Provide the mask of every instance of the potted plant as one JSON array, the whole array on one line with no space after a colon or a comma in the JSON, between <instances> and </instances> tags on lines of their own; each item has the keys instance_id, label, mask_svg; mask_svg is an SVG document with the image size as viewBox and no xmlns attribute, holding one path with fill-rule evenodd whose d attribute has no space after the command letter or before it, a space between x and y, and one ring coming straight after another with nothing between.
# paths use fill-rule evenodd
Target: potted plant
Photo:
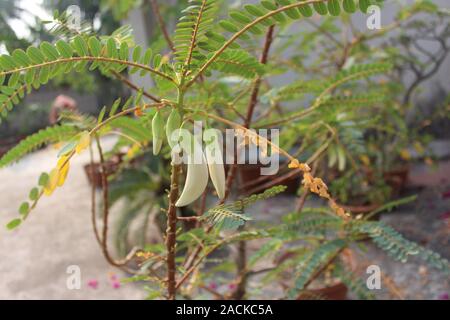
<instances>
[{"instance_id":1,"label":"potted plant","mask_svg":"<svg viewBox=\"0 0 450 320\"><path fill-rule=\"evenodd\" d=\"M450 263L438 255L406 239L390 227L378 222L361 219L339 205L324 180L317 175L323 154L339 135L335 128L345 120L371 116L351 112L345 91L346 85L362 94L368 88L358 84L392 69L389 61L356 64L327 72L310 73L315 79L297 79L284 88L271 88L264 80L286 72L288 64L303 68L294 57L286 64L278 63L285 51L282 46L279 54L274 49L276 37L290 25L308 20L313 13L346 17L358 8L365 13L371 1L336 0L288 1L264 1L230 10L229 15L223 18L218 1L201 0L182 11L173 39L165 37L171 53L143 49L134 43L128 27L123 26L109 36L97 36L93 30L69 35L52 43L46 42L2 56L0 60L0 78L9 89L0 101L15 101L11 97L24 88L31 90L47 83L49 79L71 70L86 72L96 69L136 91L127 101L117 100L109 107L105 107L94 121L86 121L86 117L79 117L76 121L47 128L11 151L9 158L0 160L2 167L19 159L37 143L65 142L51 171L41 174L29 197L19 208L19 215L8 223L7 229L15 229L25 222L42 197L49 196L65 182L73 158L90 148L100 158L103 202L101 227L96 222L96 192L92 196L92 220L94 232L102 253L110 264L135 274L129 281L146 281L152 284L149 297L167 299L194 298L203 292L205 279L219 276L220 272L208 272L209 258L221 249L238 248L231 281L234 286L225 295L210 288L209 292L227 299L251 298L248 288L248 277L257 272L254 263L270 254L287 249L295 253L267 272L267 280L282 278L286 272L290 272L290 281L283 293L283 298L298 298L314 280L330 276L354 284L348 288L359 288L341 259L348 248L367 237L396 260L405 261L411 254L448 273ZM133 248L125 256L117 257L108 249L108 233L110 206L110 182L101 138L109 135L119 135L120 139L114 150L123 149L130 160L141 154L150 153L165 161L158 174L169 178L167 192L151 192L164 209L157 212L164 226L164 241ZM302 190L323 200L327 208L297 210L278 224L259 225L248 213L248 208L253 204L273 197L285 191L287 187L280 185L249 195L237 194L233 200L231 191L237 168L233 162L226 179L223 161L214 161L222 156L219 136L226 129L249 144L284 157L291 174L302 175ZM250 128L271 128L286 125L278 144ZM152 88L139 87L125 76L127 72L152 77L155 84ZM265 240L269 243L258 247L252 259L248 260L248 244L256 240ZM131 196L132 205L139 209L148 205L147 201ZM55 22L66 27L67 15L55 13ZM292 101L292 95L296 95L294 108L281 108L280 103ZM179 228L185 222L192 222L196 228ZM0 108L12 108L12 102L0 103ZM299 97L300 88L313 99ZM259 101L260 94L269 99ZM321 112L327 106L331 112Z\"/></svg>"}]
</instances>

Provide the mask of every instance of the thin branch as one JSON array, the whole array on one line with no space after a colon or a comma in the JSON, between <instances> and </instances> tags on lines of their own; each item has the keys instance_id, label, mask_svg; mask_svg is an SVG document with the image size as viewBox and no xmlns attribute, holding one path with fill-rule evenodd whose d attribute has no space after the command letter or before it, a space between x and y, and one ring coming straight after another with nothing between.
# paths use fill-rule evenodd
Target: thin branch
<instances>
[{"instance_id":1,"label":"thin branch","mask_svg":"<svg viewBox=\"0 0 450 320\"><path fill-rule=\"evenodd\" d=\"M102 242L98 231L98 230L96 218L96 186L94 182L95 181L91 181L91 221L95 237L100 246ZM93 170L94 166L94 161L92 143L89 144L90 161L91 169L90 167L91 172L90 172L92 179L94 174Z\"/></svg>"},{"instance_id":2,"label":"thin branch","mask_svg":"<svg viewBox=\"0 0 450 320\"><path fill-rule=\"evenodd\" d=\"M306 19L305 22L312 26L317 30L323 34L333 42L339 47L343 47L342 43L337 40L333 35L324 28L322 26L318 25L309 19Z\"/></svg>"},{"instance_id":3,"label":"thin branch","mask_svg":"<svg viewBox=\"0 0 450 320\"><path fill-rule=\"evenodd\" d=\"M185 62L185 66L188 67L190 65L192 58L194 49L196 46L197 36L199 29L200 24L203 17L203 13L205 9L207 0L203 0L200 8L199 9L199 13L196 20L191 38L191 42L189 47L189 51ZM186 67L185 74L188 71Z\"/></svg>"},{"instance_id":4,"label":"thin branch","mask_svg":"<svg viewBox=\"0 0 450 320\"><path fill-rule=\"evenodd\" d=\"M238 251L236 263L238 276L236 284L236 290L232 293L232 298L239 300L243 299L246 293L247 279L247 245L245 241L239 241L238 246ZM247 109L246 120L245 118L244 127L248 128L250 127L254 111L258 101L258 97L262 79L259 75L255 80L253 88ZM273 41L274 25L273 25L268 28L265 39L264 46L260 59L260 64L267 64L268 57L270 48Z\"/></svg>"},{"instance_id":5,"label":"thin branch","mask_svg":"<svg viewBox=\"0 0 450 320\"><path fill-rule=\"evenodd\" d=\"M141 91L143 95L152 100L155 102L161 103L160 102L162 101L160 99L152 95L146 91L139 87L124 76L119 73L115 71L111 71L112 74L118 79L132 89L136 91Z\"/></svg>"},{"instance_id":6,"label":"thin branch","mask_svg":"<svg viewBox=\"0 0 450 320\"><path fill-rule=\"evenodd\" d=\"M159 26L168 45L173 52L177 52L176 51L175 47L168 33L166 25L162 16L159 9L159 6L156 0L149 0L150 4L155 15L157 19Z\"/></svg>"},{"instance_id":7,"label":"thin branch","mask_svg":"<svg viewBox=\"0 0 450 320\"><path fill-rule=\"evenodd\" d=\"M261 77L258 76L255 81L250 100L248 105L245 123L244 126L248 128L250 125L256 104L257 104L259 91L261 83ZM264 48L262 54L260 58L260 64L267 64L268 56L271 45L273 41L274 25L273 25L268 28L264 44Z\"/></svg>"},{"instance_id":8,"label":"thin branch","mask_svg":"<svg viewBox=\"0 0 450 320\"><path fill-rule=\"evenodd\" d=\"M176 296L176 260L175 262L176 255L176 236L177 210L175 204L177 200L178 196L179 182L179 172L181 168L179 165L172 165L171 181L169 197L169 207L167 211L167 223L166 238L167 260L167 276L168 299L171 300L175 300Z\"/></svg>"},{"instance_id":9,"label":"thin branch","mask_svg":"<svg viewBox=\"0 0 450 320\"><path fill-rule=\"evenodd\" d=\"M104 256L109 263L114 266L120 267L127 272L136 273L136 271L129 269L125 265L134 258L135 254L139 249L134 247L126 257L126 258L120 261L116 261L110 254L108 250L108 237L109 213L108 188L107 171L104 157L99 137L95 135L96 142L99 155L100 159L101 173L102 184L103 204L103 220L102 233L101 246Z\"/></svg>"}]
</instances>

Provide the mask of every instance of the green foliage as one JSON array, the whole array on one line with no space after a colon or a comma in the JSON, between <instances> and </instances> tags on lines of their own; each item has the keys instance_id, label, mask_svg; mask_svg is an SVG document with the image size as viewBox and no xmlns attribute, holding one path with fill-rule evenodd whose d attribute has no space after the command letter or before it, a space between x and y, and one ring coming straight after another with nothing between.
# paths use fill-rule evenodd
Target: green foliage
<instances>
[{"instance_id":1,"label":"green foliage","mask_svg":"<svg viewBox=\"0 0 450 320\"><path fill-rule=\"evenodd\" d=\"M276 23L285 23L289 20L296 20L302 17L311 17L314 10L321 15L328 15L336 16L341 14L341 6L348 13L354 13L356 6L354 0L325 0L320 2L316 1L298 1L286 0L268 1L264 0L257 4L244 5L245 10L231 10L229 19L221 21L220 26L228 32L236 32L246 27L251 24L251 27L247 29L250 33L258 35L262 33L260 27L267 26ZM370 0L366 0L364 4L376 4L381 1ZM366 9L365 5L359 6L364 13Z\"/></svg>"},{"instance_id":2,"label":"green foliage","mask_svg":"<svg viewBox=\"0 0 450 320\"><path fill-rule=\"evenodd\" d=\"M204 61L205 57L198 48L209 44L206 35L207 32L212 29L214 20L218 7L218 0L189 0L189 6L183 11L184 15L180 19L177 25L174 38L176 59L183 64L186 70L197 67L199 66L200 62Z\"/></svg>"},{"instance_id":3,"label":"green foliage","mask_svg":"<svg viewBox=\"0 0 450 320\"><path fill-rule=\"evenodd\" d=\"M67 125L56 125L58 126L49 127L29 136L23 140L17 145L6 153L0 160L0 168L8 165L12 163L17 161L24 156L29 153L45 144L51 143L55 143L68 140L74 136L79 132L77 128L73 126Z\"/></svg>"},{"instance_id":4,"label":"green foliage","mask_svg":"<svg viewBox=\"0 0 450 320\"><path fill-rule=\"evenodd\" d=\"M336 275L348 288L351 292L355 294L358 299L363 300L372 300L376 298L368 289L366 283L362 279L358 278L350 271L339 265L336 268Z\"/></svg>"},{"instance_id":5,"label":"green foliage","mask_svg":"<svg viewBox=\"0 0 450 320\"><path fill-rule=\"evenodd\" d=\"M45 186L47 183L49 179L49 175L45 172L43 172L39 177L38 181L38 185L41 186Z\"/></svg>"},{"instance_id":6,"label":"green foliage","mask_svg":"<svg viewBox=\"0 0 450 320\"><path fill-rule=\"evenodd\" d=\"M417 197L418 196L415 195L411 196L389 202L380 207L366 215L365 218L366 220L375 215L381 212L386 211L391 211L395 208L408 203L415 201Z\"/></svg>"},{"instance_id":7,"label":"green foliage","mask_svg":"<svg viewBox=\"0 0 450 320\"><path fill-rule=\"evenodd\" d=\"M294 288L290 290L290 297L293 298L297 295L299 291L303 290L310 280L316 273L320 271L320 268L328 263L337 256L338 253L347 245L345 241L341 239L337 239L335 240L329 241L319 246L312 251L304 255L298 266L296 279Z\"/></svg>"},{"instance_id":8,"label":"green foliage","mask_svg":"<svg viewBox=\"0 0 450 320\"><path fill-rule=\"evenodd\" d=\"M282 185L278 185L266 190L262 193L258 194L255 194L241 200L239 200L235 202L228 206L230 206L236 208L244 208L258 201L265 200L275 196L280 193L284 192L285 191L287 187Z\"/></svg>"},{"instance_id":9,"label":"green foliage","mask_svg":"<svg viewBox=\"0 0 450 320\"><path fill-rule=\"evenodd\" d=\"M344 230L345 224L343 220L325 208L304 208L301 213L289 213L283 217L283 224L278 227L274 227L272 230L274 236L285 241L295 241L310 237L314 237L323 238L327 236L334 236L339 230Z\"/></svg>"},{"instance_id":10,"label":"green foliage","mask_svg":"<svg viewBox=\"0 0 450 320\"><path fill-rule=\"evenodd\" d=\"M284 24L290 19L298 19L302 16L311 17L313 10L310 3L302 1L292 1L288 0L278 1L263 1L259 4L251 4L244 6L244 10L234 9L229 12L229 19L219 21L218 25L222 30L218 32L211 27L216 13L216 0L192 0L193 5L187 8L177 27L175 38L177 56L179 61L184 61L184 66L191 71L197 69L203 72L209 67L229 49L236 49L240 47L236 40L250 40L249 34L257 36L264 34L263 28L278 23ZM317 1L313 7L316 11L323 15L330 13L332 15L340 15L342 0L323 0L320 5ZM353 0L346 0L344 9L351 13L355 12ZM366 0L370 4L376 4L376 0ZM228 37L222 33L233 33L232 37ZM228 71L235 71L239 69L229 67ZM194 79L200 74L194 74Z\"/></svg>"},{"instance_id":11,"label":"green foliage","mask_svg":"<svg viewBox=\"0 0 450 320\"><path fill-rule=\"evenodd\" d=\"M151 140L152 135L151 130L145 127L145 126L139 119L135 119L128 117L120 117L115 119L110 122L110 126L113 128L118 129L125 135L132 138L134 142L146 143Z\"/></svg>"},{"instance_id":12,"label":"green foliage","mask_svg":"<svg viewBox=\"0 0 450 320\"><path fill-rule=\"evenodd\" d=\"M251 218L241 213L237 208L231 207L220 206L208 210L203 218L210 224L214 226L219 229L235 229L245 224L245 222L251 220Z\"/></svg>"},{"instance_id":13,"label":"green foliage","mask_svg":"<svg viewBox=\"0 0 450 320\"><path fill-rule=\"evenodd\" d=\"M323 84L323 92L328 92L335 88L348 82L366 78L378 74L383 74L389 71L392 67L392 65L388 63L374 63L372 64L364 64L354 65L348 69L341 70L331 79L327 81Z\"/></svg>"},{"instance_id":14,"label":"green foliage","mask_svg":"<svg viewBox=\"0 0 450 320\"><path fill-rule=\"evenodd\" d=\"M450 273L450 266L448 261L437 253L422 247L417 244L406 239L398 232L391 227L378 222L366 222L361 224L357 223L354 226L354 230L367 234L371 237L374 243L394 259L403 263L408 261L409 256L416 256L434 267L447 273Z\"/></svg>"},{"instance_id":15,"label":"green foliage","mask_svg":"<svg viewBox=\"0 0 450 320\"><path fill-rule=\"evenodd\" d=\"M9 112L13 109L14 105L17 105L24 96L26 92L27 94L31 90L31 86L26 85L22 85L14 83L18 81L17 75L16 77L11 76L8 82L8 86L0 86L0 122L1 124L2 117L6 118ZM14 77L15 81L11 81Z\"/></svg>"},{"instance_id":16,"label":"green foliage","mask_svg":"<svg viewBox=\"0 0 450 320\"><path fill-rule=\"evenodd\" d=\"M21 224L22 220L18 218L12 220L6 225L8 226L6 226L8 230L12 230L16 228Z\"/></svg>"},{"instance_id":17,"label":"green foliage","mask_svg":"<svg viewBox=\"0 0 450 320\"><path fill-rule=\"evenodd\" d=\"M232 74L240 76L244 78L251 79L258 75L262 75L264 71L264 66L254 57L247 52L243 50L237 49L232 50L227 50L218 58L214 62L211 66L212 69L218 70L224 73ZM212 53L208 56L211 57Z\"/></svg>"},{"instance_id":18,"label":"green foliage","mask_svg":"<svg viewBox=\"0 0 450 320\"><path fill-rule=\"evenodd\" d=\"M269 255L278 252L279 249L283 246L284 242L280 239L275 238L270 240L266 243L256 252L249 258L248 267L252 267L259 261Z\"/></svg>"},{"instance_id":19,"label":"green foliage","mask_svg":"<svg viewBox=\"0 0 450 320\"><path fill-rule=\"evenodd\" d=\"M99 38L92 36L87 41L85 36L77 35L69 42L62 40L58 40L55 45L45 42L39 47L30 47L24 52L17 53L11 56L3 55L0 60L0 85L4 82L5 77L9 75L7 95L0 99L8 109L18 96L23 95L23 89L15 93L15 89L19 90L18 86L26 86L30 88L38 89L42 84L46 84L48 80L73 70L80 72L91 62L89 70L99 68L104 73L114 72L119 73L129 66L140 69L143 75L150 73L161 77L169 81L173 81L171 77L155 69L163 69L169 72L167 64L162 65L158 58L153 68L147 65L151 57L148 50L142 57L138 54L133 54L133 61L128 61L128 44L121 34L108 37Z\"/></svg>"},{"instance_id":20,"label":"green foliage","mask_svg":"<svg viewBox=\"0 0 450 320\"><path fill-rule=\"evenodd\" d=\"M235 229L243 225L247 221L252 219L244 214L243 213L244 208L258 201L267 199L276 195L284 191L287 188L284 186L275 186L260 194L256 194L230 204L224 204L211 208L204 214L202 218L212 225L219 229Z\"/></svg>"},{"instance_id":21,"label":"green foliage","mask_svg":"<svg viewBox=\"0 0 450 320\"><path fill-rule=\"evenodd\" d=\"M156 191L158 186L152 179L151 174L148 172L149 168L144 168L147 170L127 169L122 172L111 182L110 186L109 201L111 206L118 202L118 201L122 199L126 199L126 201L131 202L137 199L144 197L149 197L152 191Z\"/></svg>"},{"instance_id":22,"label":"green foliage","mask_svg":"<svg viewBox=\"0 0 450 320\"><path fill-rule=\"evenodd\" d=\"M362 64L354 65L348 69L342 70L332 77L324 80L316 79L307 81L303 80L297 80L285 86L271 89L261 98L266 102L270 101L274 102L296 100L302 98L307 94L312 94L318 97L320 105L344 106L363 105L368 105L377 102L383 101L384 95L379 92L371 92L362 94L342 95L338 95L328 96L333 90L351 82L368 78L375 75L386 74L393 66L387 63L372 63L370 64Z\"/></svg>"},{"instance_id":23,"label":"green foliage","mask_svg":"<svg viewBox=\"0 0 450 320\"><path fill-rule=\"evenodd\" d=\"M85 21L80 21L80 25L75 29L71 20L75 17L73 17L66 11L61 13L56 9L53 14L53 19L49 21L44 21L45 24L51 24L50 31L53 34L58 37L69 39L81 34L90 35L93 33L91 25Z\"/></svg>"},{"instance_id":24,"label":"green foliage","mask_svg":"<svg viewBox=\"0 0 450 320\"><path fill-rule=\"evenodd\" d=\"M141 193L133 197L133 201L126 201L126 210L123 211L117 221L115 230L114 239L114 243L119 255L121 256L125 256L129 250L128 244L131 230L131 224L139 217L143 216L146 221L150 213L149 204L146 198L149 196L148 193ZM138 240L138 246L145 246L145 227L147 226L147 222L140 225L139 230L134 230L134 235L141 235Z\"/></svg>"},{"instance_id":25,"label":"green foliage","mask_svg":"<svg viewBox=\"0 0 450 320\"><path fill-rule=\"evenodd\" d=\"M326 100L322 105L325 106L352 107L359 106L368 106L373 105L378 102L382 102L387 98L383 93L377 92L378 93L358 94L354 94L346 96L344 95L336 95Z\"/></svg>"},{"instance_id":26,"label":"green foliage","mask_svg":"<svg viewBox=\"0 0 450 320\"><path fill-rule=\"evenodd\" d=\"M4 117L29 92L57 77L64 77L69 72L101 71L104 75L117 77L138 92L124 103L118 98L109 109L106 105L96 119L72 114L70 124L45 129L27 138L0 159L0 168L9 165L43 144L70 140L59 154L66 154L78 145L70 139L82 131L99 136L114 132L120 136L112 152L128 150L119 172L109 176L108 204L113 205L124 200L125 208L116 223L114 243L122 257L130 250L131 226L139 217L143 220L137 233L140 245L145 246L149 219L167 207L167 197L162 196L168 186L168 159L145 158L146 147L152 136L151 119L158 111L158 126L162 126L169 109L173 110L168 122L169 131L198 119L204 120L202 112L216 114L230 122L236 117L245 118L242 108L248 105L247 97L271 106L272 110L259 110L254 114L264 121L271 116L278 121L281 115L291 115L282 120L292 137L287 137L289 150L301 144L297 153L306 159L319 148L318 156L327 155L329 167L337 166L339 173L355 176L353 171L346 172L348 163L359 165L350 156L352 152L359 154L366 153L365 139L369 126L380 119L367 112L372 107L385 106L391 97L388 87L376 88L374 76L391 76L392 67L384 54L365 60L365 39L356 37L354 42L344 44L339 50L320 53L316 49L324 40L317 35L325 30L328 36L340 34L342 27L333 22L347 23L350 14L382 1L368 0L265 0L229 10L226 20L218 19L220 0L190 0L177 25L174 37L175 51L168 53L158 44L147 49L134 45L129 26L123 26L109 36L97 36L86 23L81 30L70 30L67 13L55 13L53 33L62 38L53 44L45 41L24 51L19 49L0 57L0 112ZM296 268L295 285L290 292L291 298L305 291L309 283L329 264L336 264L333 273L362 299L372 298L360 281L344 270L334 258L352 241L358 241L367 234L380 247L396 259L405 262L410 255L416 255L438 268L448 272L448 260L405 239L390 227L362 220L344 220L329 209L303 209L301 213L292 213L283 218L283 224L255 230L253 224L246 230L223 233L223 229L237 229L251 219L244 209L257 201L266 199L284 191L285 187L279 186L235 202L214 206L198 219L216 228L211 229L201 226L185 231L173 229L175 251L191 253L197 246L201 249L198 261L194 259L194 268L216 248L235 242L268 239L249 259L245 267L248 272L261 260L286 247L293 255L269 272L268 279ZM37 187L31 188L28 199L19 206L20 218L12 220L6 227L13 229L25 219L41 197L50 175L42 173ZM150 75L154 81L159 103L148 109L145 99L152 96L120 75L127 67L129 74ZM315 12L325 17L317 27L316 34L298 32L292 36L285 32L292 21L312 17ZM267 66L258 61L260 37L266 35L269 26L276 26L273 45L281 45L271 50ZM268 75L284 75L291 67L300 80L279 88L272 88L270 79L263 79L257 87L254 80ZM147 248L168 261L172 250L161 243ZM135 5L134 1L121 2L114 11L122 14ZM285 57L283 50L299 39L299 50L292 50L294 57ZM159 226L163 230L174 215L191 212L188 206L163 220ZM313 52L320 63L309 65L306 54ZM144 274L129 281L153 281L153 277ZM381 211L406 202L402 200L382 206ZM146 261L140 268L140 272L148 272L152 262ZM135 111L135 117L117 115L120 111ZM150 290L151 297L162 297L161 290ZM185 264L174 271L186 275ZM296 110L281 104L291 101ZM195 281L203 281L201 271ZM309 109L301 109L305 105L312 103ZM131 104L142 109L129 109ZM183 257L176 255L176 264ZM169 126L174 118L177 125ZM309 118L300 120L307 112ZM110 6L115 1L106 1Z\"/></svg>"},{"instance_id":27,"label":"green foliage","mask_svg":"<svg viewBox=\"0 0 450 320\"><path fill-rule=\"evenodd\" d=\"M289 223L287 226L287 230L290 231L287 235L300 237L306 234L311 234L320 235L341 229L344 225L344 222L339 218L335 216L327 215L313 215L300 220L294 223Z\"/></svg>"},{"instance_id":28,"label":"green foliage","mask_svg":"<svg viewBox=\"0 0 450 320\"><path fill-rule=\"evenodd\" d=\"M49 179L49 175L47 173L43 172L39 177L38 181L38 185L30 190L28 198L31 201L26 201L22 202L18 209L19 217L12 220L6 225L7 229L10 230L14 229L21 225L21 223L27 219L29 214L36 206L38 202L42 196L44 192L44 187L46 186Z\"/></svg>"}]
</instances>

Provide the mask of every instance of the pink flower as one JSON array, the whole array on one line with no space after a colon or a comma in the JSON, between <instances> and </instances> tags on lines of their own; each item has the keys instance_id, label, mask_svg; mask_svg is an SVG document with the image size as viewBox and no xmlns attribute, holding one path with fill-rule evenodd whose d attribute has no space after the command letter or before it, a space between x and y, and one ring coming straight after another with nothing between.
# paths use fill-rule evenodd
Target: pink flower
<instances>
[{"instance_id":1,"label":"pink flower","mask_svg":"<svg viewBox=\"0 0 450 320\"><path fill-rule=\"evenodd\" d=\"M443 220L450 219L450 211L449 211L447 212L446 212L441 215L441 219Z\"/></svg>"},{"instance_id":2,"label":"pink flower","mask_svg":"<svg viewBox=\"0 0 450 320\"><path fill-rule=\"evenodd\" d=\"M91 280L89 280L87 284L89 284L87 285L93 289L97 289L98 287L99 282L97 280L93 279Z\"/></svg>"},{"instance_id":3,"label":"pink flower","mask_svg":"<svg viewBox=\"0 0 450 320\"><path fill-rule=\"evenodd\" d=\"M440 300L449 300L449 294L447 293L443 293L439 295L438 298Z\"/></svg>"},{"instance_id":4,"label":"pink flower","mask_svg":"<svg viewBox=\"0 0 450 320\"><path fill-rule=\"evenodd\" d=\"M236 288L236 284L232 283L228 285L229 290L235 290Z\"/></svg>"},{"instance_id":5,"label":"pink flower","mask_svg":"<svg viewBox=\"0 0 450 320\"><path fill-rule=\"evenodd\" d=\"M120 287L121 286L119 281L113 281L112 285L114 289L119 289Z\"/></svg>"},{"instance_id":6,"label":"pink flower","mask_svg":"<svg viewBox=\"0 0 450 320\"><path fill-rule=\"evenodd\" d=\"M215 282L211 282L208 287L213 290L215 290L219 287L218 286Z\"/></svg>"}]
</instances>

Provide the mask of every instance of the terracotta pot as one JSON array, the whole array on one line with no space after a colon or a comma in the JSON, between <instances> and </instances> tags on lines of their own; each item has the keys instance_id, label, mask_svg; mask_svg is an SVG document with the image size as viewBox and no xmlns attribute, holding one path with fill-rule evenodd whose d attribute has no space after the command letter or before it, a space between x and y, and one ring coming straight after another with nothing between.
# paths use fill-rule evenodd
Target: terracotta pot
<instances>
[{"instance_id":1,"label":"terracotta pot","mask_svg":"<svg viewBox=\"0 0 450 320\"><path fill-rule=\"evenodd\" d=\"M392 170L386 171L383 175L384 178L386 182L392 189L393 194L394 196L400 194L404 189L407 183L409 176L410 170L410 166L405 166L400 168Z\"/></svg>"},{"instance_id":2,"label":"terracotta pot","mask_svg":"<svg viewBox=\"0 0 450 320\"><path fill-rule=\"evenodd\" d=\"M260 171L263 166L260 164L243 164L238 166L241 182L240 191L247 194L258 192L262 192L270 188L271 184L274 180L278 180L276 185L283 185L287 186L286 193L292 194L296 194L301 182L301 177L300 173L293 175L292 176L292 172L282 173L278 173L274 175L267 176L261 175L261 171Z\"/></svg>"},{"instance_id":3,"label":"terracotta pot","mask_svg":"<svg viewBox=\"0 0 450 320\"><path fill-rule=\"evenodd\" d=\"M346 285L341 282L336 283L336 284L326 287L315 289L306 290L305 292L300 294L297 298L297 300L308 300L320 298L328 300L347 300L348 289Z\"/></svg>"},{"instance_id":4,"label":"terracotta pot","mask_svg":"<svg viewBox=\"0 0 450 320\"><path fill-rule=\"evenodd\" d=\"M96 188L100 188L102 187L101 168L100 163L89 163L84 166L84 168L89 184L95 186Z\"/></svg>"},{"instance_id":5,"label":"terracotta pot","mask_svg":"<svg viewBox=\"0 0 450 320\"><path fill-rule=\"evenodd\" d=\"M94 163L85 164L84 169L90 185L94 185L97 189L102 187L101 164L96 162ZM119 166L122 161L122 155L116 155L110 160L105 161L106 175L108 176L116 172L117 172Z\"/></svg>"}]
</instances>

